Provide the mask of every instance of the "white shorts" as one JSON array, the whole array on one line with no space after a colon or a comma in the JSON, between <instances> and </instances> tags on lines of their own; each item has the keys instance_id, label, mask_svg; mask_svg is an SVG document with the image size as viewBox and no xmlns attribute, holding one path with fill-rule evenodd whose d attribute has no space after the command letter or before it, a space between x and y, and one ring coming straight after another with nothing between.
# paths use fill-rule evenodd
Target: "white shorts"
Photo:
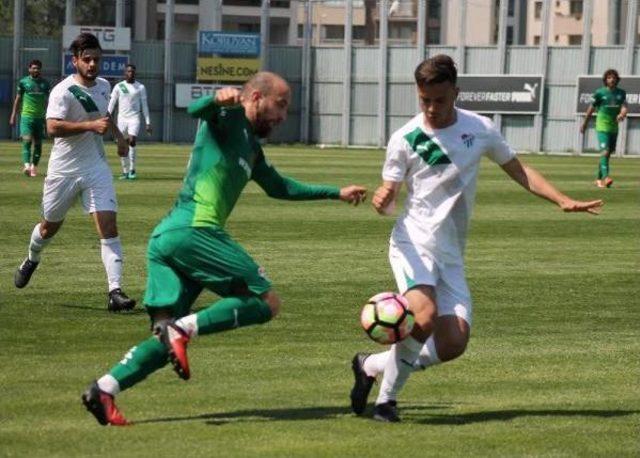
<instances>
[{"instance_id":1,"label":"white shorts","mask_svg":"<svg viewBox=\"0 0 640 458\"><path fill-rule=\"evenodd\" d=\"M99 211L110 211L117 212L117 203L111 171L108 167L101 167L82 176L57 176L47 175L44 181L44 185L42 205L42 217L49 222L59 222L63 220L70 209L80 196L84 212L93 213Z\"/></svg>"},{"instance_id":2,"label":"white shorts","mask_svg":"<svg viewBox=\"0 0 640 458\"><path fill-rule=\"evenodd\" d=\"M118 116L117 127L122 133L125 137L129 137L134 136L138 137L140 132L141 125L139 117L132 118L122 117Z\"/></svg>"},{"instance_id":3,"label":"white shorts","mask_svg":"<svg viewBox=\"0 0 640 458\"><path fill-rule=\"evenodd\" d=\"M449 315L454 315L463 319L470 325L472 321L472 304L470 292L466 282L463 265L446 263L438 264L434 259L433 255L423 248L418 247L407 241L398 241L390 240L389 259L398 288L399 292L403 294L414 286L421 285L433 286L435 290L438 316Z\"/></svg>"}]
</instances>

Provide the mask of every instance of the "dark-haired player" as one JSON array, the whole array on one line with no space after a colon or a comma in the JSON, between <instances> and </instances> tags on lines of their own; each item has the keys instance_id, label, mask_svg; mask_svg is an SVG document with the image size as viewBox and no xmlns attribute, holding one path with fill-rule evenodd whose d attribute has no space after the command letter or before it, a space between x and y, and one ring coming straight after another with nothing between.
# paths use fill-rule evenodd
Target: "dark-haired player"
<instances>
[{"instance_id":1,"label":"dark-haired player","mask_svg":"<svg viewBox=\"0 0 640 458\"><path fill-rule=\"evenodd\" d=\"M28 176L33 177L37 176L37 168L42 154L42 142L45 135L45 114L50 88L50 83L41 77L42 63L38 60L32 60L28 66L29 75L19 80L16 94L9 123L13 127L16 122L17 114L20 107L20 135L22 139L22 151L23 173ZM33 144L33 154L30 150Z\"/></svg>"},{"instance_id":2,"label":"dark-haired player","mask_svg":"<svg viewBox=\"0 0 640 458\"><path fill-rule=\"evenodd\" d=\"M399 292L405 296L415 316L415 325L410 336L391 347L390 351L370 355L363 353L356 354L352 361L355 383L351 393L352 410L359 415L364 412L370 390L376 377L383 375L374 412L374 419L390 422L400 421L395 400L412 371L455 359L464 353L469 337L472 318L472 304L464 273L463 257L467 230L474 202L477 176L481 159L484 155L499 165L515 181L530 192L556 204L564 211L598 213L602 200L583 202L574 200L561 193L534 169L521 163L516 154L489 119L466 110L455 108L455 101L458 94L456 65L448 55L437 55L419 64L414 73L421 112L394 133L389 141L382 176L383 182L373 196L372 203L378 213L387 214L392 212L402 184L406 183L408 194L403 213L399 216L390 237L389 258Z\"/></svg>"},{"instance_id":3,"label":"dark-haired player","mask_svg":"<svg viewBox=\"0 0 640 458\"><path fill-rule=\"evenodd\" d=\"M47 131L54 140L43 190L42 209L42 218L32 231L27 257L15 272L14 280L16 287L22 288L26 286L40 262L42 251L61 227L69 209L79 198L85 211L92 215L101 242L101 254L108 281L108 311L128 310L134 307L135 301L127 297L121 289L122 262L122 250L116 223L117 205L111 171L106 159L102 136L110 126L118 142L118 153L123 156L127 151L127 144L121 133L115 128L107 113L110 85L106 80L98 77L101 49L98 39L92 34L82 33L71 43L72 61L77 73L67 77L54 87L50 96L46 117Z\"/></svg>"},{"instance_id":4,"label":"dark-haired player","mask_svg":"<svg viewBox=\"0 0 640 458\"><path fill-rule=\"evenodd\" d=\"M610 187L613 183L610 173L609 163L611 154L615 153L618 133L618 124L624 120L627 114L626 97L626 92L618 87L620 77L616 69L607 69L602 78L604 85L595 91L592 96L592 102L586 113L585 118L580 130L584 134L592 114L597 111L596 120L596 132L600 156L596 182L596 186L601 188Z\"/></svg>"}]
</instances>

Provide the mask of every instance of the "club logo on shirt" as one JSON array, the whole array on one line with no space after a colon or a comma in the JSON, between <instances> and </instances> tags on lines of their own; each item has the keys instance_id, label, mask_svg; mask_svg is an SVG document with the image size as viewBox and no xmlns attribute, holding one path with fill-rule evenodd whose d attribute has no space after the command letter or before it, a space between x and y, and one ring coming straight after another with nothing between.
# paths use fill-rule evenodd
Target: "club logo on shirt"
<instances>
[{"instance_id":1,"label":"club logo on shirt","mask_svg":"<svg viewBox=\"0 0 640 458\"><path fill-rule=\"evenodd\" d=\"M416 128L411 132L405 135L404 137L413 150L419 156L428 164L431 166L449 164L452 162L437 142L430 137L420 128Z\"/></svg>"},{"instance_id":2,"label":"club logo on shirt","mask_svg":"<svg viewBox=\"0 0 640 458\"><path fill-rule=\"evenodd\" d=\"M470 148L472 146L475 139L475 136L472 134L468 134L464 133L466 134L462 134L461 139L466 146L468 148Z\"/></svg>"}]
</instances>

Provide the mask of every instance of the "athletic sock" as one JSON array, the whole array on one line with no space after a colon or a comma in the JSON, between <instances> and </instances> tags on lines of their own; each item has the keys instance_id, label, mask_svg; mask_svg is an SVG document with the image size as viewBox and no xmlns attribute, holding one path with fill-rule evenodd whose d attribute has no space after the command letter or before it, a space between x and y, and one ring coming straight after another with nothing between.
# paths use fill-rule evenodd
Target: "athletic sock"
<instances>
[{"instance_id":1,"label":"athletic sock","mask_svg":"<svg viewBox=\"0 0 640 458\"><path fill-rule=\"evenodd\" d=\"M420 351L419 355L417 359L413 365L414 371L419 370L425 370L427 367L442 363L438 356L433 335L431 335L422 347Z\"/></svg>"},{"instance_id":2,"label":"athletic sock","mask_svg":"<svg viewBox=\"0 0 640 458\"><path fill-rule=\"evenodd\" d=\"M389 358L391 351L387 351L383 352L369 355L365 360L363 367L364 371L368 376L375 377L384 372L385 367Z\"/></svg>"},{"instance_id":3,"label":"athletic sock","mask_svg":"<svg viewBox=\"0 0 640 458\"><path fill-rule=\"evenodd\" d=\"M599 160L598 173L597 177L598 179L602 179L608 176L608 163L606 156L601 156Z\"/></svg>"},{"instance_id":4,"label":"athletic sock","mask_svg":"<svg viewBox=\"0 0 640 458\"><path fill-rule=\"evenodd\" d=\"M34 228L32 232L29 246L28 257L30 261L35 262L40 262L41 256L41 252L50 242L52 238L45 239L41 237L40 230L40 222Z\"/></svg>"},{"instance_id":5,"label":"athletic sock","mask_svg":"<svg viewBox=\"0 0 640 458\"><path fill-rule=\"evenodd\" d=\"M121 165L123 174L128 174L128 158L126 157L120 157Z\"/></svg>"},{"instance_id":6,"label":"athletic sock","mask_svg":"<svg viewBox=\"0 0 640 458\"><path fill-rule=\"evenodd\" d=\"M42 145L41 141L39 142L35 142L34 145L33 158L32 163L34 166L38 166L41 157L42 151Z\"/></svg>"},{"instance_id":7,"label":"athletic sock","mask_svg":"<svg viewBox=\"0 0 640 458\"><path fill-rule=\"evenodd\" d=\"M135 170L136 152L135 147L130 146L128 155L129 161L129 170L132 172L136 171Z\"/></svg>"},{"instance_id":8,"label":"athletic sock","mask_svg":"<svg viewBox=\"0 0 640 458\"><path fill-rule=\"evenodd\" d=\"M265 323L271 319L271 311L267 303L260 298L253 296L247 297L228 297L220 300L205 309L193 314L184 317L176 321L176 325L185 331L190 337L215 333L249 325Z\"/></svg>"},{"instance_id":9,"label":"athletic sock","mask_svg":"<svg viewBox=\"0 0 640 458\"><path fill-rule=\"evenodd\" d=\"M122 257L122 249L119 237L107 239L101 239L101 255L107 276L109 291L120 287L122 272L122 266L123 262Z\"/></svg>"},{"instance_id":10,"label":"athletic sock","mask_svg":"<svg viewBox=\"0 0 640 458\"><path fill-rule=\"evenodd\" d=\"M30 164L31 162L31 148L32 142L31 140L27 141L23 140L22 143L22 162L25 164Z\"/></svg>"},{"instance_id":11,"label":"athletic sock","mask_svg":"<svg viewBox=\"0 0 640 458\"><path fill-rule=\"evenodd\" d=\"M410 336L402 341L393 345L385 368L376 404L382 404L396 399L398 393L405 384L414 368L414 363L418 356L423 344Z\"/></svg>"},{"instance_id":12,"label":"athletic sock","mask_svg":"<svg viewBox=\"0 0 640 458\"><path fill-rule=\"evenodd\" d=\"M129 350L122 360L118 363L110 370L108 375L103 376L98 383L100 389L113 395L132 386L146 378L147 376L166 365L168 361L168 351L165 345L159 341L157 337L153 336ZM112 382L111 377L117 383L117 387ZM111 391L117 389L117 393Z\"/></svg>"}]
</instances>

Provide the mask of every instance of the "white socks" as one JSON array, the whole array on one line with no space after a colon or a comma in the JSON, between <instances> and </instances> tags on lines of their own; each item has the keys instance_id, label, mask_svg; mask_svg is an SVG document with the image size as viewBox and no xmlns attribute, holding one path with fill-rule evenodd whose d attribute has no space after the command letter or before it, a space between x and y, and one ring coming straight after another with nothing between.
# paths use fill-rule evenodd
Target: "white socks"
<instances>
[{"instance_id":1,"label":"white socks","mask_svg":"<svg viewBox=\"0 0 640 458\"><path fill-rule=\"evenodd\" d=\"M130 146L129 149L128 157L129 161L129 170L131 171L135 171L136 152L135 147Z\"/></svg>"},{"instance_id":2,"label":"white socks","mask_svg":"<svg viewBox=\"0 0 640 458\"><path fill-rule=\"evenodd\" d=\"M197 315L194 313L183 317L178 320L176 320L175 325L177 326L188 334L190 338L192 338L198 335Z\"/></svg>"},{"instance_id":3,"label":"white socks","mask_svg":"<svg viewBox=\"0 0 640 458\"><path fill-rule=\"evenodd\" d=\"M120 160L123 174L128 174L128 158L126 157L120 157Z\"/></svg>"},{"instance_id":4,"label":"white socks","mask_svg":"<svg viewBox=\"0 0 640 458\"><path fill-rule=\"evenodd\" d=\"M430 366L441 363L436 351L433 335L423 345L411 336L399 343L392 346L391 350L371 355L365 360L364 370L367 375L377 377L380 373L384 373L378 398L375 404L379 404L396 399L397 394L406 382L411 372L425 369Z\"/></svg>"},{"instance_id":5,"label":"white socks","mask_svg":"<svg viewBox=\"0 0 640 458\"><path fill-rule=\"evenodd\" d=\"M123 267L122 254L122 249L119 237L107 239L101 239L101 255L107 276L109 288L109 291L120 287Z\"/></svg>"},{"instance_id":6,"label":"white socks","mask_svg":"<svg viewBox=\"0 0 640 458\"><path fill-rule=\"evenodd\" d=\"M30 261L35 262L40 262L41 254L42 249L51 241L51 238L47 239L43 239L40 234L40 224L38 223L33 229L30 241L29 248L28 257Z\"/></svg>"},{"instance_id":7,"label":"white socks","mask_svg":"<svg viewBox=\"0 0 640 458\"><path fill-rule=\"evenodd\" d=\"M97 382L98 386L100 390L113 396L117 395L121 390L118 382L111 374L106 374L100 378Z\"/></svg>"}]
</instances>

